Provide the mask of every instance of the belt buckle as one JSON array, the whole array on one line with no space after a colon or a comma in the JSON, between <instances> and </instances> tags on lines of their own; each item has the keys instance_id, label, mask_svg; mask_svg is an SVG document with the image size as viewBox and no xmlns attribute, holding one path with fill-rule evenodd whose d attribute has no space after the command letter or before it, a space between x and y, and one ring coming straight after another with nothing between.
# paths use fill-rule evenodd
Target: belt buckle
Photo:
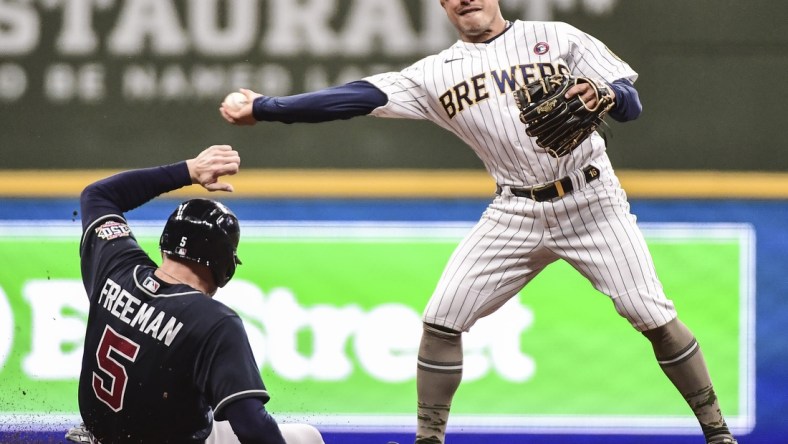
<instances>
[{"instance_id":1,"label":"belt buckle","mask_svg":"<svg viewBox=\"0 0 788 444\"><path fill-rule=\"evenodd\" d=\"M551 184L547 184L539 186L533 187L531 187L530 191L530 195L531 199L538 202L539 201L535 195L535 193L543 190L547 189L553 185L552 182Z\"/></svg>"}]
</instances>

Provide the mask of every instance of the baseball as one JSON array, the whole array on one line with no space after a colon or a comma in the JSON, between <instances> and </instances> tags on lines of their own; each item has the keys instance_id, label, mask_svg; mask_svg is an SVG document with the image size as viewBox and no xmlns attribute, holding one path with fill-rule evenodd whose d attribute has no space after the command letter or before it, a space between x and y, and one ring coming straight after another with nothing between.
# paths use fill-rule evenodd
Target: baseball
<instances>
[{"instance_id":1,"label":"baseball","mask_svg":"<svg viewBox=\"0 0 788 444\"><path fill-rule=\"evenodd\" d=\"M226 96L223 102L224 107L234 111L240 109L248 103L247 99L245 95L239 92L232 92Z\"/></svg>"}]
</instances>

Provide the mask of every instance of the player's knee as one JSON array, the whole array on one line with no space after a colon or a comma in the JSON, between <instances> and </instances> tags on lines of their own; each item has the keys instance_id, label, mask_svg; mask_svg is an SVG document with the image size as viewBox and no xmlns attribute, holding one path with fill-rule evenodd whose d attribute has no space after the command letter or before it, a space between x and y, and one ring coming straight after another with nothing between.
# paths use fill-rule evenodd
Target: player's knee
<instances>
[{"instance_id":1,"label":"player's knee","mask_svg":"<svg viewBox=\"0 0 788 444\"><path fill-rule=\"evenodd\" d=\"M325 444L321 434L317 428L311 425L303 423L299 423L297 424L280 424L279 426L286 443L287 444Z\"/></svg>"},{"instance_id":2,"label":"player's knee","mask_svg":"<svg viewBox=\"0 0 788 444\"><path fill-rule=\"evenodd\" d=\"M457 336L461 335L461 332L448 327L430 323L423 323L425 333L433 334L440 336Z\"/></svg>"},{"instance_id":3,"label":"player's knee","mask_svg":"<svg viewBox=\"0 0 788 444\"><path fill-rule=\"evenodd\" d=\"M675 309L672 302L659 294L652 294L645 290L642 291L627 293L627 297L613 297L614 306L618 314L628 320L633 327L648 337L650 336L644 332L649 332L653 331L652 336L659 334L659 328L671 323L677 316ZM640 301L635 308L629 301L635 299Z\"/></svg>"}]
</instances>

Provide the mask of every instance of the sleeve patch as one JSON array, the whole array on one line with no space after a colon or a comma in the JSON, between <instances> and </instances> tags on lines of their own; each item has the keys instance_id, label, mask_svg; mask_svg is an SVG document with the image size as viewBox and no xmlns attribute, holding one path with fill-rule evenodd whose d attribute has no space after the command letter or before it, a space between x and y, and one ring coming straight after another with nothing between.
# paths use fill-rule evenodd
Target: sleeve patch
<instances>
[{"instance_id":1,"label":"sleeve patch","mask_svg":"<svg viewBox=\"0 0 788 444\"><path fill-rule=\"evenodd\" d=\"M122 237L127 237L131 235L131 229L127 224L115 221L108 221L94 229L99 238L106 240L110 240Z\"/></svg>"}]
</instances>

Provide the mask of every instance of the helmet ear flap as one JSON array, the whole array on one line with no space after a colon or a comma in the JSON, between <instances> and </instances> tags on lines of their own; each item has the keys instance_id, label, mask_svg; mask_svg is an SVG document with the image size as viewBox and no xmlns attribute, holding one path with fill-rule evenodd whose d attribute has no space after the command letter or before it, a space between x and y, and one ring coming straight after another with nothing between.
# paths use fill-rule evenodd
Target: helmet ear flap
<instances>
[{"instance_id":1,"label":"helmet ear flap","mask_svg":"<svg viewBox=\"0 0 788 444\"><path fill-rule=\"evenodd\" d=\"M181 203L169 217L160 237L160 249L163 253L199 263L209 268L217 287L223 287L234 275L236 267L240 262L237 258L237 247L240 237L240 229L237 217L224 204L208 199L193 199Z\"/></svg>"},{"instance_id":2,"label":"helmet ear flap","mask_svg":"<svg viewBox=\"0 0 788 444\"><path fill-rule=\"evenodd\" d=\"M226 270L224 274L222 283L217 281L217 287L223 287L226 283L230 281L234 275L236 271L237 265L240 265L241 263L234 251L232 255L232 260L228 262Z\"/></svg>"}]
</instances>

